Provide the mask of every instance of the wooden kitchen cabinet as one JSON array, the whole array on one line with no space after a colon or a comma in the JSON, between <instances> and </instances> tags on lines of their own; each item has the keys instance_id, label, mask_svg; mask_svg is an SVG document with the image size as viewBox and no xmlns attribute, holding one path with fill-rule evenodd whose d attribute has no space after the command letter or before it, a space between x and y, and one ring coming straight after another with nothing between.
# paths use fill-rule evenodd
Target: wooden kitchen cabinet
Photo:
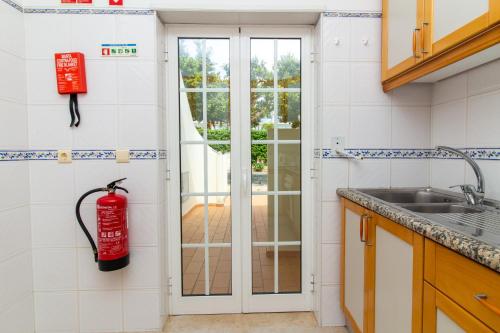
<instances>
[{"instance_id":1,"label":"wooden kitchen cabinet","mask_svg":"<svg viewBox=\"0 0 500 333\"><path fill-rule=\"evenodd\" d=\"M341 296L342 306L348 322L354 331L367 333L376 332L421 332L422 312L423 257L424 249L423 237L402 226L347 200L343 199L343 215L342 278L343 286Z\"/></svg>"},{"instance_id":2,"label":"wooden kitchen cabinet","mask_svg":"<svg viewBox=\"0 0 500 333\"><path fill-rule=\"evenodd\" d=\"M370 226L375 229L373 233L374 258L374 312L375 332L379 333L390 332L422 332L422 310L424 250L424 237L411 230L379 215L375 214Z\"/></svg>"},{"instance_id":3,"label":"wooden kitchen cabinet","mask_svg":"<svg viewBox=\"0 0 500 333\"><path fill-rule=\"evenodd\" d=\"M433 54L437 54L456 45L461 42L481 32L498 21L498 14L494 14L498 9L497 0L426 0L425 6L429 8L428 24L424 25L424 30L425 38L430 40L432 46L430 52Z\"/></svg>"},{"instance_id":4,"label":"wooden kitchen cabinet","mask_svg":"<svg viewBox=\"0 0 500 333\"><path fill-rule=\"evenodd\" d=\"M355 333L456 333L460 332L475 333L500 332L500 274L441 245L407 228L349 200L342 198L342 246L341 269L341 305L349 325Z\"/></svg>"},{"instance_id":5,"label":"wooden kitchen cabinet","mask_svg":"<svg viewBox=\"0 0 500 333\"><path fill-rule=\"evenodd\" d=\"M374 287L367 285L371 280L370 276L372 268L369 260L371 249L367 245L365 239L367 236L368 229L361 230L366 222L366 214L367 210L360 206L349 201L343 199L342 222L342 237L343 241L342 248L341 264L343 273L341 279L344 285L341 291L341 302L345 315L350 323L352 328L356 333L363 332L373 332L373 315L372 311L373 307L368 291Z\"/></svg>"},{"instance_id":6,"label":"wooden kitchen cabinet","mask_svg":"<svg viewBox=\"0 0 500 333\"><path fill-rule=\"evenodd\" d=\"M407 70L423 60L423 55L421 51L423 38L421 27L424 20L424 0L383 0L383 28L382 61L382 81L383 81Z\"/></svg>"},{"instance_id":7,"label":"wooden kitchen cabinet","mask_svg":"<svg viewBox=\"0 0 500 333\"><path fill-rule=\"evenodd\" d=\"M423 324L423 332L428 333L463 333L467 332L476 333L492 333L496 332L492 330L465 310L427 282L424 282L424 301Z\"/></svg>"},{"instance_id":8,"label":"wooden kitchen cabinet","mask_svg":"<svg viewBox=\"0 0 500 333\"><path fill-rule=\"evenodd\" d=\"M455 306L450 306L443 311L467 332L500 332L500 273L493 271L430 240L425 240L425 261L424 278L427 284L438 291L435 301L436 305L432 309L433 297L432 291L424 301L424 324L435 327L436 307L438 308L443 295L451 300ZM468 319L462 321L452 318L461 313L466 313L460 316ZM446 299L440 303L446 303ZM476 326L479 329L471 329ZM468 318L473 316L474 320ZM482 326L486 327L480 330Z\"/></svg>"},{"instance_id":9,"label":"wooden kitchen cabinet","mask_svg":"<svg viewBox=\"0 0 500 333\"><path fill-rule=\"evenodd\" d=\"M382 83L385 92L426 75L488 48L500 42L500 0L383 0L382 17Z\"/></svg>"}]
</instances>

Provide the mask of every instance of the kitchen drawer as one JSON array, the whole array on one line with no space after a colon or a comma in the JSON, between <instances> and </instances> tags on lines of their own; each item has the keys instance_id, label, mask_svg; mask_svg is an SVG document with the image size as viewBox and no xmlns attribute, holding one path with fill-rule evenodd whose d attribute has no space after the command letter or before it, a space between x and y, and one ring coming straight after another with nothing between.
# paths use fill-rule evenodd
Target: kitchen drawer
<instances>
[{"instance_id":1,"label":"kitchen drawer","mask_svg":"<svg viewBox=\"0 0 500 333\"><path fill-rule=\"evenodd\" d=\"M500 331L500 274L481 265L467 258L439 245L435 245L435 267L434 276L426 273L426 277L431 276L436 281L428 281L434 284L436 288L453 300L480 320L496 331ZM481 299L477 299L478 295L486 295Z\"/></svg>"}]
</instances>

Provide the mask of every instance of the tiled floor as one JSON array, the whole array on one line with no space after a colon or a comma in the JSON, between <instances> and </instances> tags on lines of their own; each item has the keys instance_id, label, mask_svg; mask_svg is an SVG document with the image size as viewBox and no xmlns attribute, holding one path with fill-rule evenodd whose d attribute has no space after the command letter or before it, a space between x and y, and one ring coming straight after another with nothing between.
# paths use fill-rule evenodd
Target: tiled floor
<instances>
[{"instance_id":1,"label":"tiled floor","mask_svg":"<svg viewBox=\"0 0 500 333\"><path fill-rule=\"evenodd\" d=\"M171 316L168 320L164 332L169 333L348 333L344 327L326 327L322 328L318 327L317 323L312 313L308 312L302 312L300 313L273 313L251 314L217 315L176 316Z\"/></svg>"},{"instance_id":2,"label":"tiled floor","mask_svg":"<svg viewBox=\"0 0 500 333\"><path fill-rule=\"evenodd\" d=\"M184 295L201 295L205 293L205 257L204 248L184 248L183 253L183 289ZM300 246L284 246L279 248L278 269L278 292L300 292ZM274 247L254 247L252 253L253 293L267 293L274 292ZM209 277L210 283L210 294L227 294L231 292L231 248L211 248L209 253L210 269ZM231 243L231 211L230 200L226 200L224 205L212 205L208 207L209 224L208 228L209 242L214 243ZM266 196L254 196L252 204L252 239L258 241L272 241L274 237L268 223L268 209ZM182 229L183 244L204 243L204 209L202 205L194 208L183 217Z\"/></svg>"}]
</instances>

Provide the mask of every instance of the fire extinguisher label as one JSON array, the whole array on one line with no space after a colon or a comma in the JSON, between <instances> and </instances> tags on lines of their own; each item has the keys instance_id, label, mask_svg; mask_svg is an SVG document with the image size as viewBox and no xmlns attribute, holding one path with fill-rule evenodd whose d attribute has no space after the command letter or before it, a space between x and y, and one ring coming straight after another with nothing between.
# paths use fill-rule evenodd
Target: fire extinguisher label
<instances>
[{"instance_id":1,"label":"fire extinguisher label","mask_svg":"<svg viewBox=\"0 0 500 333\"><path fill-rule=\"evenodd\" d=\"M98 206L98 238L99 260L112 260L120 258L128 254L127 223L127 213L126 208L121 208L111 205L109 206Z\"/></svg>"}]
</instances>

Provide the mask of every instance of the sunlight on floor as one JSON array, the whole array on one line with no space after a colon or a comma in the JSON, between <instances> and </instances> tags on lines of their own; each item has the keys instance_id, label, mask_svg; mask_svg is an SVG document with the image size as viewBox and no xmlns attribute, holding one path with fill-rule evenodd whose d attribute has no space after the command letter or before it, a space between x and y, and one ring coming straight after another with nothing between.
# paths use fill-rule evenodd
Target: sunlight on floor
<instances>
[{"instance_id":1,"label":"sunlight on floor","mask_svg":"<svg viewBox=\"0 0 500 333\"><path fill-rule=\"evenodd\" d=\"M213 315L201 315L171 316L168 320L164 332L173 333L286 333L347 333L346 329L342 327L328 327L320 328L311 312L300 312L298 313L271 313L249 314Z\"/></svg>"}]
</instances>

